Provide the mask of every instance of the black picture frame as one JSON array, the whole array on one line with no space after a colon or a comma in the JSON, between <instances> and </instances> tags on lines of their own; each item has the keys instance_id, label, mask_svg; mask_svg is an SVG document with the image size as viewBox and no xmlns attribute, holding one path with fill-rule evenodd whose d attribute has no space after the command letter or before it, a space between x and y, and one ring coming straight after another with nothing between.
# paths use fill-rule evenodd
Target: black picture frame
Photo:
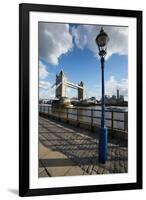
<instances>
[{"instance_id":1,"label":"black picture frame","mask_svg":"<svg viewBox=\"0 0 146 200\"><path fill-rule=\"evenodd\" d=\"M27 4L20 4L19 7L19 134L19 195L23 196L48 195L78 193L98 192L105 191L127 190L138 189L142 189L142 11L131 10L109 9L98 8L76 7L65 6L51 5ZM66 13L94 15L98 15L135 18L137 23L136 25L137 37L137 109L137 159L137 170L136 174L137 180L133 183L114 184L102 185L78 186L56 188L30 189L29 182L29 174L30 176L29 167L29 125L30 127L29 118L29 104L30 106L29 97L29 48L29 14L31 11L48 12L62 13Z\"/></svg>"}]
</instances>

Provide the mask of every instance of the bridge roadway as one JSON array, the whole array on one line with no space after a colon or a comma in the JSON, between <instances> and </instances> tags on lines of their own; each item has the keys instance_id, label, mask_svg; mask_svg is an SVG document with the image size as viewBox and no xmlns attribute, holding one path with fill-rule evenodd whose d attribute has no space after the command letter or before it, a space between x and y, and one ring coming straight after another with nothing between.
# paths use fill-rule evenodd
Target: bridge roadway
<instances>
[{"instance_id":1,"label":"bridge roadway","mask_svg":"<svg viewBox=\"0 0 146 200\"><path fill-rule=\"evenodd\" d=\"M96 134L86 130L66 124L62 122L57 122L51 119L47 119L40 116L39 123L39 169L38 173L39 177L54 176L61 176L84 175L100 174L121 173L128 173L128 155L127 142L116 139L108 139L108 159L105 165L98 162L98 138Z\"/></svg>"}]
</instances>

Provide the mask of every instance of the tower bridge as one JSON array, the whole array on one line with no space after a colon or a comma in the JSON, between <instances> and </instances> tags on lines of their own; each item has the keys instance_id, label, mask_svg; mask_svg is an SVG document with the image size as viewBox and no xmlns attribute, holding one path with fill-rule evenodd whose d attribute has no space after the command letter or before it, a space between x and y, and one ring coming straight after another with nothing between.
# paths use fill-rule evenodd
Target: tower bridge
<instances>
[{"instance_id":1,"label":"tower bridge","mask_svg":"<svg viewBox=\"0 0 146 200\"><path fill-rule=\"evenodd\" d=\"M56 86L55 96L58 98L65 97L67 97L67 90L68 86L70 88L76 89L78 93L78 100L83 100L84 98L84 93L85 89L84 88L84 84L82 80L79 84L75 84L69 81L68 80L67 76L66 76L62 70L61 70L59 74L57 75L56 76L56 81L54 85L52 87Z\"/></svg>"}]
</instances>

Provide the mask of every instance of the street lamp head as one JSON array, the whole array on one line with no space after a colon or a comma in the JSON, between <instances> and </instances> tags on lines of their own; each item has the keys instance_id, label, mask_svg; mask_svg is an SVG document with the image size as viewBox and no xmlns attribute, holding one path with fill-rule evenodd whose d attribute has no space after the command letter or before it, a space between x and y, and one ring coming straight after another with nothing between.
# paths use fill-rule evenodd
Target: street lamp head
<instances>
[{"instance_id":1,"label":"street lamp head","mask_svg":"<svg viewBox=\"0 0 146 200\"><path fill-rule=\"evenodd\" d=\"M98 45L99 51L99 55L103 57L104 56L106 55L106 47L109 40L108 34L104 31L102 27L101 28L100 33L97 35L96 40L96 44Z\"/></svg>"},{"instance_id":2,"label":"street lamp head","mask_svg":"<svg viewBox=\"0 0 146 200\"><path fill-rule=\"evenodd\" d=\"M99 34L98 34L96 38L96 42L99 47L102 47L106 46L109 40L109 38L107 34L103 29L103 28L102 26Z\"/></svg>"}]
</instances>

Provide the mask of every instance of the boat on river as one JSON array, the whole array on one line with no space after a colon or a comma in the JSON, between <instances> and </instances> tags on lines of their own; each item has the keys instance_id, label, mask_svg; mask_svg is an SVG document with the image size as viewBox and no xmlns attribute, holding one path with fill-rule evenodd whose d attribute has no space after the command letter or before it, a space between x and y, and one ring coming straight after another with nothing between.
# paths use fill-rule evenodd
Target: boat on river
<instances>
[{"instance_id":1,"label":"boat on river","mask_svg":"<svg viewBox=\"0 0 146 200\"><path fill-rule=\"evenodd\" d=\"M89 100L88 100L84 99L86 100L76 101L72 101L72 104L75 106L92 106L97 105L97 101Z\"/></svg>"}]
</instances>

